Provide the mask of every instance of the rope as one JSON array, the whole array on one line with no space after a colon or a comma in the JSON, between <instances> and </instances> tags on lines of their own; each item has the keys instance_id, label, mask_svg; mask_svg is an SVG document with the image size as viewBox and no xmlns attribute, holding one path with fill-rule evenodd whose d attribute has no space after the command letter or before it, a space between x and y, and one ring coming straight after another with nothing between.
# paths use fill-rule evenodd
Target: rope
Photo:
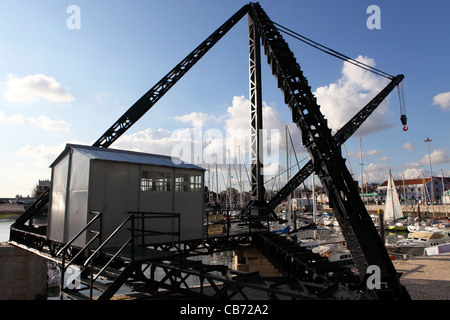
<instances>
[{"instance_id":1,"label":"rope","mask_svg":"<svg viewBox=\"0 0 450 320\"><path fill-rule=\"evenodd\" d=\"M388 79L392 80L394 76L368 65L364 63L351 58L332 49L316 42L293 31L275 22L272 23L279 28L279 31L284 33L294 38L323 52L368 71ZM404 95L403 83L401 82L397 87L398 91L400 107L401 118L400 118L403 125L403 130L406 131L408 130L407 126L406 107Z\"/></svg>"},{"instance_id":2,"label":"rope","mask_svg":"<svg viewBox=\"0 0 450 320\"><path fill-rule=\"evenodd\" d=\"M272 23L279 27L280 31L296 39L317 49L323 52L340 59L368 71L391 80L394 78L393 76L380 70L361 62L351 58L332 49L318 43L291 30L275 22Z\"/></svg>"}]
</instances>

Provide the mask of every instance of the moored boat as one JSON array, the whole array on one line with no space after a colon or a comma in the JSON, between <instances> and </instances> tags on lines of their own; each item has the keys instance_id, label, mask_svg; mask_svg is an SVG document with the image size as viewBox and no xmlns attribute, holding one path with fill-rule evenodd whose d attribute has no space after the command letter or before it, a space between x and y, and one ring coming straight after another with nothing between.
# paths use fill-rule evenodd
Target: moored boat
<instances>
[{"instance_id":1,"label":"moored boat","mask_svg":"<svg viewBox=\"0 0 450 320\"><path fill-rule=\"evenodd\" d=\"M402 253L413 255L424 255L426 248L443 244L448 243L449 241L448 231L436 230L434 231L421 231L413 232L409 234L407 239L397 241L394 246Z\"/></svg>"},{"instance_id":2,"label":"moored boat","mask_svg":"<svg viewBox=\"0 0 450 320\"><path fill-rule=\"evenodd\" d=\"M386 197L384 215L384 223L385 229L392 231L408 231L407 227L406 218L408 217L403 217L403 213L395 186L394 180L391 174L391 172L389 169L389 178L388 180Z\"/></svg>"}]
</instances>

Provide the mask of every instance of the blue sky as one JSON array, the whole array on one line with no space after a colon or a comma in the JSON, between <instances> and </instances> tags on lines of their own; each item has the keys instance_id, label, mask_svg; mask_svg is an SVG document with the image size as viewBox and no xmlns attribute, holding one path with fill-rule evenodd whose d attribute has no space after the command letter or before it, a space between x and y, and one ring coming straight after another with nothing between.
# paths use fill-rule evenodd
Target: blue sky
<instances>
[{"instance_id":1,"label":"blue sky","mask_svg":"<svg viewBox=\"0 0 450 320\"><path fill-rule=\"evenodd\" d=\"M68 143L92 144L138 99L199 44L242 6L246 1L185 0L155 1L50 1L0 0L0 144L0 197L30 194L37 181L51 178L49 166ZM433 175L450 175L449 121L450 117L450 52L448 16L450 4L447 0L415 1L292 1L263 1L259 3L272 20L337 51L370 64L392 75L405 74L404 87L409 131L402 131L398 94L395 90L363 127L346 144L351 167L356 176L360 176L360 136L362 143L364 176L370 182L381 182L387 179L389 167L396 178L419 178L430 174L428 146L424 141L429 136ZM220 42L143 117L111 147L167 154L178 152L191 135L198 138L193 145L200 146L203 163L221 144L225 154L230 140L241 135L240 130L247 130L249 85L248 80L248 56L247 19L245 16ZM285 35L330 125L334 130L349 119L386 85L386 80L351 67ZM299 160L308 156L300 146L298 130L290 123L290 112L263 57L262 72L265 128L272 129L268 143L278 152L267 157L266 173L272 174L285 167L284 125L288 124L294 139ZM369 29L365 22L372 15L365 10L373 4L380 8L380 29ZM67 28L74 11L67 10L71 4L80 8L79 28ZM197 162L198 154L188 159Z\"/></svg>"}]
</instances>

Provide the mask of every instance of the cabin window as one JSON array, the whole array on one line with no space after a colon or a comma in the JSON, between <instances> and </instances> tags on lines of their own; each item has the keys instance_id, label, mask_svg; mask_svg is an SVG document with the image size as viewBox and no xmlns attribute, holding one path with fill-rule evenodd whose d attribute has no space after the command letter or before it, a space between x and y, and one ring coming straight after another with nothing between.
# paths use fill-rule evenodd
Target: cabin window
<instances>
[{"instance_id":1,"label":"cabin window","mask_svg":"<svg viewBox=\"0 0 450 320\"><path fill-rule=\"evenodd\" d=\"M175 183L175 191L178 192L188 192L189 190L189 174L182 174L178 173L176 174Z\"/></svg>"},{"instance_id":2,"label":"cabin window","mask_svg":"<svg viewBox=\"0 0 450 320\"><path fill-rule=\"evenodd\" d=\"M201 175L191 174L182 173L178 173L176 174L175 183L175 191L178 192L199 192L201 191L202 181L202 177Z\"/></svg>"},{"instance_id":3,"label":"cabin window","mask_svg":"<svg viewBox=\"0 0 450 320\"><path fill-rule=\"evenodd\" d=\"M141 187L141 191L146 191L151 189L151 181L149 177L149 171L142 171L141 174L141 181L140 179Z\"/></svg>"},{"instance_id":4,"label":"cabin window","mask_svg":"<svg viewBox=\"0 0 450 320\"><path fill-rule=\"evenodd\" d=\"M201 191L202 184L201 175L191 175L190 178L190 188L192 192L201 192L202 190Z\"/></svg>"},{"instance_id":5,"label":"cabin window","mask_svg":"<svg viewBox=\"0 0 450 320\"><path fill-rule=\"evenodd\" d=\"M141 173L141 178L140 183L141 191L171 191L172 180L172 176L171 172L152 171L144 170Z\"/></svg>"}]
</instances>

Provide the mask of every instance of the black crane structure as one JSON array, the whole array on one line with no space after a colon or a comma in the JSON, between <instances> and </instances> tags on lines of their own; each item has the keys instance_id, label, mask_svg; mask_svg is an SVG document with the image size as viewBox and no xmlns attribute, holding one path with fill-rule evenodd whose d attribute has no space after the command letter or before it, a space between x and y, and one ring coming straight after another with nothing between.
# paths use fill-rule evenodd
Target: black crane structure
<instances>
[{"instance_id":1,"label":"black crane structure","mask_svg":"<svg viewBox=\"0 0 450 320\"><path fill-rule=\"evenodd\" d=\"M349 171L341 154L340 147L364 122L380 104L403 79L403 75L392 76L375 69L376 73L389 79L390 83L339 130L333 136L302 71L287 43L282 36L281 31L294 36L300 36L273 22L258 3L249 3L240 9L187 56L125 112L92 146L107 148L132 126L151 108L242 18L248 13L251 123L251 199L239 217L244 221L251 219L278 219L273 211L294 190L313 173L317 175L328 195L330 204L339 224L347 246L351 253L357 272L357 281L346 273L324 271L330 265L317 263L318 258L291 244L285 245L287 240L268 232L251 234L245 241L250 241L276 264L287 277L297 283L289 287L302 292L297 296L292 290L283 292L289 297L314 298L329 297L328 292L335 290L338 285L352 284L355 291L366 293L365 297L377 299L410 299L409 295L401 283L384 245L360 197L358 188ZM262 128L261 61L261 45L287 105L292 113L292 120L301 132L302 142L311 159L270 201L264 201L264 193L259 134ZM50 191L47 191L21 215L11 227L10 240L25 247L34 243L34 250L40 250L45 246L52 246L45 237L45 227L34 227L25 224L49 201ZM373 265L380 270L378 285L369 289L364 286ZM175 271L193 274L201 270L174 264L164 267L168 274ZM331 51L334 55L356 64L355 60ZM243 287L242 283L232 283L236 289ZM276 295L276 290L271 287L269 294ZM402 115L402 123L406 126L406 116ZM43 241L31 240L33 235ZM320 45L310 41L315 48ZM229 283L221 277L222 283ZM227 247L235 245L228 242Z\"/></svg>"}]
</instances>

